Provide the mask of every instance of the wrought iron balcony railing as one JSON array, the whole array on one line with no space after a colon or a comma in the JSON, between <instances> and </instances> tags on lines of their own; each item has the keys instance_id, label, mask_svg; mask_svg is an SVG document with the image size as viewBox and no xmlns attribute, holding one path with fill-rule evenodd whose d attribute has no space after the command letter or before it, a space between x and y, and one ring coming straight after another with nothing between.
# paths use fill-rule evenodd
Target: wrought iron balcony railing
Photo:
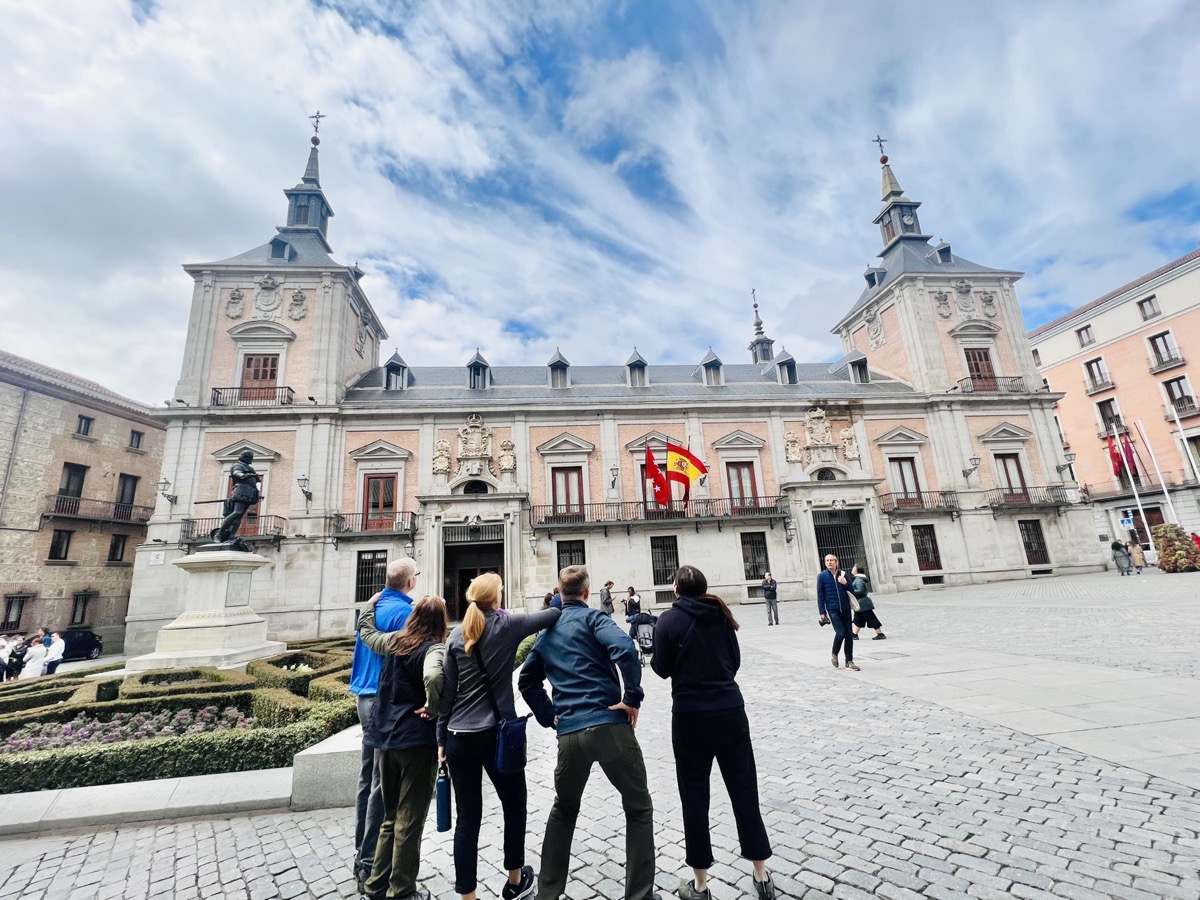
<instances>
[{"instance_id":1,"label":"wrought iron balcony railing","mask_svg":"<svg viewBox=\"0 0 1200 900\"><path fill-rule=\"evenodd\" d=\"M722 520L741 517L784 518L788 513L780 495L737 500L725 498L676 501L664 506L638 501L617 501L601 503L579 504L538 505L531 508L531 519L534 527L597 526L668 520Z\"/></svg>"},{"instance_id":2,"label":"wrought iron balcony railing","mask_svg":"<svg viewBox=\"0 0 1200 900\"><path fill-rule=\"evenodd\" d=\"M879 497L880 508L882 512L895 515L912 514L945 513L956 515L960 510L959 500L957 491L924 491L922 492L901 492L885 494Z\"/></svg>"},{"instance_id":3,"label":"wrought iron balcony railing","mask_svg":"<svg viewBox=\"0 0 1200 900\"><path fill-rule=\"evenodd\" d=\"M1087 395L1091 395L1114 389L1115 385L1109 376L1098 378L1086 378L1084 381L1085 391Z\"/></svg>"},{"instance_id":4,"label":"wrought iron balcony railing","mask_svg":"<svg viewBox=\"0 0 1200 900\"><path fill-rule=\"evenodd\" d=\"M1181 419L1196 415L1200 415L1200 406L1198 406L1194 397L1187 396L1176 399L1171 403L1164 406L1164 418L1168 421L1173 421L1176 415Z\"/></svg>"},{"instance_id":5,"label":"wrought iron balcony railing","mask_svg":"<svg viewBox=\"0 0 1200 900\"><path fill-rule=\"evenodd\" d=\"M291 405L294 403L294 392L292 388L284 386L282 387L235 387L213 388L211 394L211 407L267 407Z\"/></svg>"},{"instance_id":6,"label":"wrought iron balcony railing","mask_svg":"<svg viewBox=\"0 0 1200 900\"><path fill-rule=\"evenodd\" d=\"M153 507L56 494L50 494L45 497L42 513L48 516L71 518L102 522L118 522L138 524L146 524L153 512Z\"/></svg>"},{"instance_id":7,"label":"wrought iron balcony railing","mask_svg":"<svg viewBox=\"0 0 1200 900\"><path fill-rule=\"evenodd\" d=\"M994 517L1008 511L1053 508L1058 512L1080 499L1079 491L1063 485L1050 485L1048 486L1024 487L1019 489L1005 488L990 489L986 492L987 504L992 508Z\"/></svg>"},{"instance_id":8,"label":"wrought iron balcony railing","mask_svg":"<svg viewBox=\"0 0 1200 900\"><path fill-rule=\"evenodd\" d=\"M1118 435L1131 431L1126 424L1119 420L1113 420L1102 425L1097 429L1098 437L1102 439L1113 436L1114 432Z\"/></svg>"},{"instance_id":9,"label":"wrought iron balcony railing","mask_svg":"<svg viewBox=\"0 0 1200 900\"><path fill-rule=\"evenodd\" d=\"M1023 377L1017 376L989 376L985 377L973 376L962 379L957 383L960 393L1028 393L1028 387Z\"/></svg>"},{"instance_id":10,"label":"wrought iron balcony railing","mask_svg":"<svg viewBox=\"0 0 1200 900\"><path fill-rule=\"evenodd\" d=\"M377 535L381 533L398 533L410 535L414 533L416 528L416 514L410 510L386 514L370 513L338 513L329 517L329 533L337 536L359 535Z\"/></svg>"},{"instance_id":11,"label":"wrought iron balcony railing","mask_svg":"<svg viewBox=\"0 0 1200 900\"><path fill-rule=\"evenodd\" d=\"M1153 374L1173 368L1185 364L1185 359L1179 349L1172 349L1162 353L1155 353L1148 359L1149 367L1149 371Z\"/></svg>"},{"instance_id":12,"label":"wrought iron balcony railing","mask_svg":"<svg viewBox=\"0 0 1200 900\"><path fill-rule=\"evenodd\" d=\"M248 517L244 518L236 536L251 541L258 539L277 541L285 535L288 527L288 519L277 516L260 515L252 518ZM207 517L182 519L181 542L198 542L210 540L211 532L220 526L223 517Z\"/></svg>"}]
</instances>

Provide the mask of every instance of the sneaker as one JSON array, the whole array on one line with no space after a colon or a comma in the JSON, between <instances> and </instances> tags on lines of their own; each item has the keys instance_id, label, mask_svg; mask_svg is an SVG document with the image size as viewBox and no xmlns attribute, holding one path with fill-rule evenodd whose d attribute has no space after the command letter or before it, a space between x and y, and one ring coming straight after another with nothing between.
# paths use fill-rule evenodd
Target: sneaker
<instances>
[{"instance_id":1,"label":"sneaker","mask_svg":"<svg viewBox=\"0 0 1200 900\"><path fill-rule=\"evenodd\" d=\"M502 890L502 900L526 900L526 898L532 897L536 887L536 881L532 867L524 866L521 870L520 881L516 884L506 883Z\"/></svg>"},{"instance_id":2,"label":"sneaker","mask_svg":"<svg viewBox=\"0 0 1200 900\"><path fill-rule=\"evenodd\" d=\"M845 667L849 670L860 671L859 667L855 664L853 660L848 660Z\"/></svg>"},{"instance_id":3,"label":"sneaker","mask_svg":"<svg viewBox=\"0 0 1200 900\"><path fill-rule=\"evenodd\" d=\"M677 895L680 900L711 900L711 896L710 892L707 888L703 891L696 890L694 883L691 879L684 879L681 883L680 887L677 892Z\"/></svg>"},{"instance_id":4,"label":"sneaker","mask_svg":"<svg viewBox=\"0 0 1200 900\"><path fill-rule=\"evenodd\" d=\"M859 640L859 634L855 633L851 636L853 640Z\"/></svg>"},{"instance_id":5,"label":"sneaker","mask_svg":"<svg viewBox=\"0 0 1200 900\"><path fill-rule=\"evenodd\" d=\"M415 892L406 896L401 900L432 900L431 894L427 889L421 888L417 888Z\"/></svg>"},{"instance_id":6,"label":"sneaker","mask_svg":"<svg viewBox=\"0 0 1200 900\"><path fill-rule=\"evenodd\" d=\"M837 668L839 665L838 655L834 654L830 656L833 667Z\"/></svg>"},{"instance_id":7,"label":"sneaker","mask_svg":"<svg viewBox=\"0 0 1200 900\"><path fill-rule=\"evenodd\" d=\"M754 884L759 900L775 900L776 896L774 884L769 872L765 881L761 882L754 880Z\"/></svg>"},{"instance_id":8,"label":"sneaker","mask_svg":"<svg viewBox=\"0 0 1200 900\"><path fill-rule=\"evenodd\" d=\"M881 632L873 637L872 640L886 640L886 635Z\"/></svg>"}]
</instances>

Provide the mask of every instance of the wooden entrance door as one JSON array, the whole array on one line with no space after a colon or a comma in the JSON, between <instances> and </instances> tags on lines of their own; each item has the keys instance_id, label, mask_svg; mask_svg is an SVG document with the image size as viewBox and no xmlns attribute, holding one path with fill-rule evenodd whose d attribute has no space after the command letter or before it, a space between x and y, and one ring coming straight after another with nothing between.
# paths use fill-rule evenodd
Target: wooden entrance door
<instances>
[{"instance_id":1,"label":"wooden entrance door","mask_svg":"<svg viewBox=\"0 0 1200 900\"><path fill-rule=\"evenodd\" d=\"M445 546L444 579L444 596L451 619L460 621L468 605L466 591L472 579L486 572L495 572L504 578L503 563L504 543L482 543L458 545L449 544ZM507 604L507 598L503 598L502 606Z\"/></svg>"},{"instance_id":2,"label":"wooden entrance door","mask_svg":"<svg viewBox=\"0 0 1200 900\"><path fill-rule=\"evenodd\" d=\"M278 378L279 354L249 354L244 357L241 382L240 401L244 403L257 404L271 404L275 401Z\"/></svg>"}]
</instances>

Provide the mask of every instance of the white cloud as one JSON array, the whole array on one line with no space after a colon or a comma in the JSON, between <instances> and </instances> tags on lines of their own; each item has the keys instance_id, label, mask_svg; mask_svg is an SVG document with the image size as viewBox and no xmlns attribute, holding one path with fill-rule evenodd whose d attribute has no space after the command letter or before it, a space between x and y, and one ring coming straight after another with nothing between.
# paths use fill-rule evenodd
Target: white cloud
<instances>
[{"instance_id":1,"label":"white cloud","mask_svg":"<svg viewBox=\"0 0 1200 900\"><path fill-rule=\"evenodd\" d=\"M1079 6L1065 3L914 7L863 2L706 4L675 22L648 22L648 7L563 2L337 3L160 0L144 18L117 0L70 0L38 5L0 0L0 108L5 109L0 187L7 236L0 246L0 346L153 402L170 396L177 376L192 289L179 264L230 256L265 242L284 215L282 188L297 181L306 155L305 115L323 110L322 181L337 213L329 233L338 258L368 269L367 289L405 358L413 365L463 363L478 344L494 364L542 364L558 345L573 363L622 362L635 343L651 362L697 361L711 343L726 362L745 359L750 330L749 290L757 287L769 333L800 359L838 355L827 329L854 300L878 245L879 176L869 138L881 130L901 182L922 207L922 224L968 258L996 267L1032 269L1019 289L1030 320L1091 299L1197 244L1200 222L1164 218L1133 222L1124 212L1146 199L1195 184L1200 78L1192 50L1200 33L1200 10L1182 0Z\"/></svg>"}]
</instances>

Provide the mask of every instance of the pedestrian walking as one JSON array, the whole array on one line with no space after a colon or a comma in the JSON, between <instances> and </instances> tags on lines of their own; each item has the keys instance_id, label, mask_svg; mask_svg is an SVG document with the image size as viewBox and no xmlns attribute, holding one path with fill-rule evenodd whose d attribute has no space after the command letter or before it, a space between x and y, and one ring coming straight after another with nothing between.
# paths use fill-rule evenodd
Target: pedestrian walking
<instances>
[{"instance_id":1,"label":"pedestrian walking","mask_svg":"<svg viewBox=\"0 0 1200 900\"><path fill-rule=\"evenodd\" d=\"M43 674L47 649L41 639L34 639L29 645L25 653L18 680L26 680L39 677Z\"/></svg>"},{"instance_id":2,"label":"pedestrian walking","mask_svg":"<svg viewBox=\"0 0 1200 900\"><path fill-rule=\"evenodd\" d=\"M627 597L623 600L624 605L625 617L626 623L630 625L629 634L630 638L636 641L636 618L641 612L641 598L633 586L629 586L627 590Z\"/></svg>"},{"instance_id":3,"label":"pedestrian walking","mask_svg":"<svg viewBox=\"0 0 1200 900\"><path fill-rule=\"evenodd\" d=\"M558 731L558 759L555 774L555 799L549 815L542 848L537 900L557 900L565 892L574 833L585 785L596 762L620 794L625 815L626 900L660 900L653 888L655 869L653 809L643 756L633 731L643 697L638 650L611 618L588 606L589 578L585 566L568 566L560 572L560 587L564 601L563 615L554 628L540 636L517 679L520 690L540 725ZM544 688L547 679L554 691L553 703Z\"/></svg>"},{"instance_id":4,"label":"pedestrian walking","mask_svg":"<svg viewBox=\"0 0 1200 900\"><path fill-rule=\"evenodd\" d=\"M834 631L831 662L835 668L839 666L838 652L844 646L846 668L855 671L860 671L853 659L852 609L849 598L847 574L838 568L838 557L829 553L825 558L826 567L817 577L817 596L819 620L822 624L831 623Z\"/></svg>"},{"instance_id":5,"label":"pedestrian walking","mask_svg":"<svg viewBox=\"0 0 1200 900\"><path fill-rule=\"evenodd\" d=\"M600 610L611 617L615 614L615 609L612 597L612 588L615 583L609 579L602 588L599 595L600 605Z\"/></svg>"},{"instance_id":6,"label":"pedestrian walking","mask_svg":"<svg viewBox=\"0 0 1200 900\"><path fill-rule=\"evenodd\" d=\"M779 624L778 611L778 583L768 570L764 575L761 587L763 595L767 608L768 626Z\"/></svg>"},{"instance_id":7,"label":"pedestrian walking","mask_svg":"<svg viewBox=\"0 0 1200 900\"><path fill-rule=\"evenodd\" d=\"M371 872L362 894L362 900L393 898L430 900L430 891L418 887L422 833L433 794L437 767L436 721L443 688L443 664L449 623L444 599L427 596L416 601L400 632L386 633L375 630L375 604L370 604L359 620L359 636L370 649L384 657L378 690L365 740L378 749L383 814Z\"/></svg>"},{"instance_id":8,"label":"pedestrian walking","mask_svg":"<svg viewBox=\"0 0 1200 900\"><path fill-rule=\"evenodd\" d=\"M473 579L465 592L469 603L463 622L452 631L447 646L442 703L437 726L439 762L448 761L457 818L454 836L455 891L465 900L476 900L480 829L483 815L482 775L486 772L503 807L503 865L509 880L502 890L502 900L524 900L532 895L535 885L533 868L524 864L527 814L527 789L524 768L514 772L500 772L496 766L499 721L517 719L511 676L518 647L525 637L554 626L563 612L553 607L525 615L500 615L503 583L497 572L487 572Z\"/></svg>"},{"instance_id":9,"label":"pedestrian walking","mask_svg":"<svg viewBox=\"0 0 1200 900\"><path fill-rule=\"evenodd\" d=\"M659 677L672 679L672 743L683 816L686 864L693 869L693 879L685 879L677 892L680 900L711 900L707 877L713 862L709 817L711 769L715 759L730 797L742 857L751 861L753 881L759 900L775 900L775 888L765 863L772 853L759 805L756 767L745 704L736 679L741 657L737 637L738 623L722 599L707 592L707 579L699 569L686 564L678 569L674 579L675 603L660 616L655 631L652 668Z\"/></svg>"},{"instance_id":10,"label":"pedestrian walking","mask_svg":"<svg viewBox=\"0 0 1200 900\"><path fill-rule=\"evenodd\" d=\"M861 627L869 627L875 630L876 634L873 640L885 640L886 636L882 629L882 624L876 615L874 601L869 595L869 578L864 567L854 565L850 570L850 592L858 599L859 609L853 613L853 639L857 640Z\"/></svg>"},{"instance_id":11,"label":"pedestrian walking","mask_svg":"<svg viewBox=\"0 0 1200 900\"><path fill-rule=\"evenodd\" d=\"M1136 573L1140 575L1146 564L1145 554L1140 544L1136 542L1127 542L1126 546L1132 565L1136 568Z\"/></svg>"},{"instance_id":12,"label":"pedestrian walking","mask_svg":"<svg viewBox=\"0 0 1200 900\"><path fill-rule=\"evenodd\" d=\"M1132 574L1132 562L1128 551L1123 543L1118 540L1114 540L1111 545L1112 557L1121 576Z\"/></svg>"}]
</instances>

